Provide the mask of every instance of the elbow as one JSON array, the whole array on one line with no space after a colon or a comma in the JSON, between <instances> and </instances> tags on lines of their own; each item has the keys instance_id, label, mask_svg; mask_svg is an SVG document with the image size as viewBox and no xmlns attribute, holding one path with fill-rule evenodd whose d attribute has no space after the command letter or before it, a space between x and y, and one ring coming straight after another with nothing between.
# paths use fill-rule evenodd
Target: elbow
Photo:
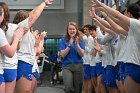
<instances>
[{"instance_id":1,"label":"elbow","mask_svg":"<svg viewBox=\"0 0 140 93\"><path fill-rule=\"evenodd\" d=\"M84 50L83 50L80 56L83 57L84 55Z\"/></svg>"},{"instance_id":2,"label":"elbow","mask_svg":"<svg viewBox=\"0 0 140 93\"><path fill-rule=\"evenodd\" d=\"M10 58L11 58L15 55L13 54L6 54L8 55L4 55Z\"/></svg>"}]
</instances>

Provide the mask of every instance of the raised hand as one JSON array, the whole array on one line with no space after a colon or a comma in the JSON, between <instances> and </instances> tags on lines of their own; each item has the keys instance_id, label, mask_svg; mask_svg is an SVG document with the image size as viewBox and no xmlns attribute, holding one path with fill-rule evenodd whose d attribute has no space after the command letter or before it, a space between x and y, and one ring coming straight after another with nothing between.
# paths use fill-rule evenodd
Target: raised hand
<instances>
[{"instance_id":1,"label":"raised hand","mask_svg":"<svg viewBox=\"0 0 140 93\"><path fill-rule=\"evenodd\" d=\"M79 43L79 37L78 36L76 37L75 38L76 45L80 44Z\"/></svg>"},{"instance_id":2,"label":"raised hand","mask_svg":"<svg viewBox=\"0 0 140 93\"><path fill-rule=\"evenodd\" d=\"M54 0L46 0L44 1L47 7L47 5L51 5L52 4Z\"/></svg>"},{"instance_id":3,"label":"raised hand","mask_svg":"<svg viewBox=\"0 0 140 93\"><path fill-rule=\"evenodd\" d=\"M96 21L97 20L96 17L97 15L96 14L91 11L93 10L89 10L89 16L93 19L91 20Z\"/></svg>"},{"instance_id":4,"label":"raised hand","mask_svg":"<svg viewBox=\"0 0 140 93\"><path fill-rule=\"evenodd\" d=\"M89 14L92 18L96 18L96 16L97 16L95 12L95 8L93 6L90 11L89 9Z\"/></svg>"},{"instance_id":5,"label":"raised hand","mask_svg":"<svg viewBox=\"0 0 140 93\"><path fill-rule=\"evenodd\" d=\"M71 37L69 43L70 47L71 46L74 40L75 39Z\"/></svg>"},{"instance_id":6,"label":"raised hand","mask_svg":"<svg viewBox=\"0 0 140 93\"><path fill-rule=\"evenodd\" d=\"M89 16L92 18L93 17L92 12L93 11L89 10Z\"/></svg>"},{"instance_id":7,"label":"raised hand","mask_svg":"<svg viewBox=\"0 0 140 93\"><path fill-rule=\"evenodd\" d=\"M93 0L92 3L92 7L96 7L94 8L100 7L102 3L101 2L97 0Z\"/></svg>"},{"instance_id":8,"label":"raised hand","mask_svg":"<svg viewBox=\"0 0 140 93\"><path fill-rule=\"evenodd\" d=\"M41 42L43 39L44 41L44 38L46 34L47 33L41 32L40 37Z\"/></svg>"},{"instance_id":9,"label":"raised hand","mask_svg":"<svg viewBox=\"0 0 140 93\"><path fill-rule=\"evenodd\" d=\"M94 47L95 50L100 52L101 50L101 48L99 44L95 44Z\"/></svg>"},{"instance_id":10,"label":"raised hand","mask_svg":"<svg viewBox=\"0 0 140 93\"><path fill-rule=\"evenodd\" d=\"M38 32L40 31L36 30L32 32L33 36L35 37L40 33Z\"/></svg>"}]
</instances>

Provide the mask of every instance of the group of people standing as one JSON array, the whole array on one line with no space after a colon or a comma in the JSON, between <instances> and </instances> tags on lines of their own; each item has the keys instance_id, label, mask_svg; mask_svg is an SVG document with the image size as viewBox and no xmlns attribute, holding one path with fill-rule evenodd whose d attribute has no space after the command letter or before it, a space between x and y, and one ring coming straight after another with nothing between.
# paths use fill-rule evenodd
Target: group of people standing
<instances>
[{"instance_id":1,"label":"group of people standing","mask_svg":"<svg viewBox=\"0 0 140 93\"><path fill-rule=\"evenodd\" d=\"M140 93L140 49L139 51L140 43L140 0L139 1L128 6L123 14L116 10L112 8L97 0L93 0L91 8L89 11L89 15L95 23L94 27L90 25L85 25L80 32L78 27L75 22L68 22L67 28L66 35L61 39L59 48L61 57L64 86L65 86L65 93ZM21 10L17 13L13 21L13 23L9 23L9 18L10 16L8 6L4 2L0 2L0 29L1 33L0 35L1 39L0 44L0 93L33 93L36 85L36 80L38 79L37 60L39 56L43 51L43 45L45 33L39 34L39 31L33 31L32 28L33 25L36 21L45 7L47 7L52 4L53 0L46 0L39 5L30 12L25 11ZM95 11L99 11L102 15L104 19L97 15Z\"/></svg>"},{"instance_id":2,"label":"group of people standing","mask_svg":"<svg viewBox=\"0 0 140 93\"><path fill-rule=\"evenodd\" d=\"M0 38L1 36L0 45L0 93L34 93L34 92L39 76L37 61L40 55L43 52L44 48L43 50L44 37L46 36L46 32L41 32L40 34L38 30L33 31L33 25L36 21L42 12L45 7L47 7L53 3L53 0L46 0L36 7L31 11L30 12L23 10L18 11L12 23L9 22L10 14L10 12L8 6L5 2L0 2Z\"/></svg>"},{"instance_id":3,"label":"group of people standing","mask_svg":"<svg viewBox=\"0 0 140 93\"><path fill-rule=\"evenodd\" d=\"M140 49L139 51L140 43L140 37L139 39L140 33L140 0L135 3L128 5L124 13L122 13L112 8L97 0L92 0L91 4L92 4L91 8L89 11L89 15L94 22L96 26L87 25L83 26L82 33L79 30L75 22L71 22L68 24L67 29L65 36L61 39L60 44L60 54L62 58L62 64L63 78L65 89L65 93L140 93ZM98 16L98 11L103 17Z\"/></svg>"}]
</instances>

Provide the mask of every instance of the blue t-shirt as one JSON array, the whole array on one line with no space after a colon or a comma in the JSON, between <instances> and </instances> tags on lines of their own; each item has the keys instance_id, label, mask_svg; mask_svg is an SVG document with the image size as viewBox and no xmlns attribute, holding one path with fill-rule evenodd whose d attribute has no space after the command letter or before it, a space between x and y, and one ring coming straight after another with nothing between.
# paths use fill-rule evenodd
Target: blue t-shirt
<instances>
[{"instance_id":1,"label":"blue t-shirt","mask_svg":"<svg viewBox=\"0 0 140 93\"><path fill-rule=\"evenodd\" d=\"M82 57L78 54L77 47L75 42L75 40L71 46L69 53L62 59L62 67L63 67L69 64L76 63L83 63L83 61ZM62 50L66 49L69 43L69 41L66 41L65 38L62 38L60 42L60 48L58 49ZM85 44L83 40L81 40L79 45L81 45L79 46L83 49L85 49Z\"/></svg>"}]
</instances>

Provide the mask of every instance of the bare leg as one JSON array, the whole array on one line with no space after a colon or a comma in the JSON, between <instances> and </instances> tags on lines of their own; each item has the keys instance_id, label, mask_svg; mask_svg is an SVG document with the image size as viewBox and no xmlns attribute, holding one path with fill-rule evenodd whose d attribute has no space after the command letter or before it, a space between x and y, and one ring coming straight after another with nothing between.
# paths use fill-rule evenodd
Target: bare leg
<instances>
[{"instance_id":1,"label":"bare leg","mask_svg":"<svg viewBox=\"0 0 140 93\"><path fill-rule=\"evenodd\" d=\"M124 86L126 93L140 93L140 84L136 83L130 76L128 76L125 78L124 85Z\"/></svg>"},{"instance_id":2,"label":"bare leg","mask_svg":"<svg viewBox=\"0 0 140 93\"><path fill-rule=\"evenodd\" d=\"M96 93L107 93L107 90L103 83L102 76L103 75L101 75L97 77L97 86L98 90L97 88L98 92Z\"/></svg>"},{"instance_id":3,"label":"bare leg","mask_svg":"<svg viewBox=\"0 0 140 93\"><path fill-rule=\"evenodd\" d=\"M118 88L120 92L121 93L127 93L125 91L123 82L121 81L116 80L116 83Z\"/></svg>"},{"instance_id":4,"label":"bare leg","mask_svg":"<svg viewBox=\"0 0 140 93\"><path fill-rule=\"evenodd\" d=\"M35 77L33 76L32 80L32 84L31 88L32 92L30 93L34 93L35 89L37 85L37 81Z\"/></svg>"},{"instance_id":5,"label":"bare leg","mask_svg":"<svg viewBox=\"0 0 140 93\"><path fill-rule=\"evenodd\" d=\"M10 82L5 82L5 93L14 93L15 86L16 82L16 78L14 81Z\"/></svg>"},{"instance_id":6,"label":"bare leg","mask_svg":"<svg viewBox=\"0 0 140 93\"><path fill-rule=\"evenodd\" d=\"M120 93L120 92L117 88L111 87L108 88L109 93Z\"/></svg>"},{"instance_id":7,"label":"bare leg","mask_svg":"<svg viewBox=\"0 0 140 93\"><path fill-rule=\"evenodd\" d=\"M24 77L22 77L17 81L16 86L16 91L15 89L16 93L31 93L31 91L32 81L28 80Z\"/></svg>"},{"instance_id":8,"label":"bare leg","mask_svg":"<svg viewBox=\"0 0 140 93\"><path fill-rule=\"evenodd\" d=\"M5 93L5 83L2 83L0 86L0 93Z\"/></svg>"}]
</instances>

